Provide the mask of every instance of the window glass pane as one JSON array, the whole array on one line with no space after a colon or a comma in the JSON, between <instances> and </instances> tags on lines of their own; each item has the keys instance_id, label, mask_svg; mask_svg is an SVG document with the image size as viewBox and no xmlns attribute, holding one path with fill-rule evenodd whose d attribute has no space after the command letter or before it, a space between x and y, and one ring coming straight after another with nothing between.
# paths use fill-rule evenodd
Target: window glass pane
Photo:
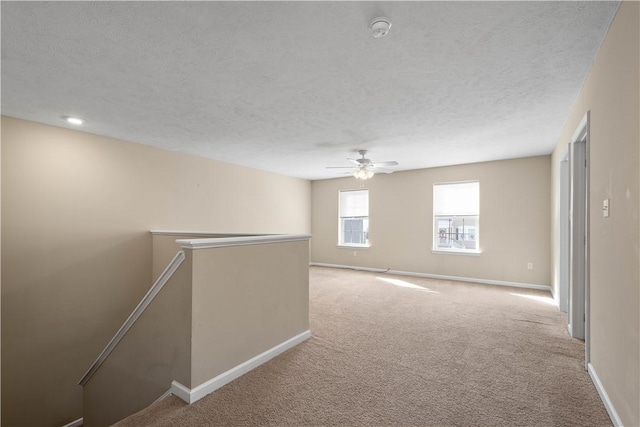
<instances>
[{"instance_id":1,"label":"window glass pane","mask_svg":"<svg viewBox=\"0 0 640 427\"><path fill-rule=\"evenodd\" d=\"M453 216L449 217L436 217L436 237L435 241L436 243L435 248L445 249L474 250L478 249L477 243L478 241L478 216Z\"/></svg>"},{"instance_id":2,"label":"window glass pane","mask_svg":"<svg viewBox=\"0 0 640 427\"><path fill-rule=\"evenodd\" d=\"M342 219L343 227L343 244L352 244L363 245L368 244L368 220L363 218L356 218L352 219Z\"/></svg>"}]
</instances>

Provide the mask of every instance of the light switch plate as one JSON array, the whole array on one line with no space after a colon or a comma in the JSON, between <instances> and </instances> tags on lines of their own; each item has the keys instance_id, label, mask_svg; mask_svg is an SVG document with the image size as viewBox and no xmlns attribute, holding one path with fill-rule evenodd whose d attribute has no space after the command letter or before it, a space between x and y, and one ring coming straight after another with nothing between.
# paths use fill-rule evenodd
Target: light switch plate
<instances>
[{"instance_id":1,"label":"light switch plate","mask_svg":"<svg viewBox=\"0 0 640 427\"><path fill-rule=\"evenodd\" d=\"M609 199L604 199L603 202L602 213L603 211L603 217L607 218L608 216L609 218Z\"/></svg>"}]
</instances>

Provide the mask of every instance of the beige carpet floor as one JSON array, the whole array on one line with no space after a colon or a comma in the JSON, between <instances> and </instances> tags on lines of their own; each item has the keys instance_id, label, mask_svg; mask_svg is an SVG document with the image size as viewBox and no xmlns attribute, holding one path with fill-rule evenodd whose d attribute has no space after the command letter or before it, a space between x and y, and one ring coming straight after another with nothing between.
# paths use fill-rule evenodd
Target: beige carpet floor
<instances>
[{"instance_id":1,"label":"beige carpet floor","mask_svg":"<svg viewBox=\"0 0 640 427\"><path fill-rule=\"evenodd\" d=\"M150 426L582 426L610 426L611 422L584 367L584 343L569 337L566 331L566 315L550 304L550 295L542 291L324 268L312 267L310 275L310 325L313 337L190 406L175 397L170 397L118 423L117 427Z\"/></svg>"}]
</instances>

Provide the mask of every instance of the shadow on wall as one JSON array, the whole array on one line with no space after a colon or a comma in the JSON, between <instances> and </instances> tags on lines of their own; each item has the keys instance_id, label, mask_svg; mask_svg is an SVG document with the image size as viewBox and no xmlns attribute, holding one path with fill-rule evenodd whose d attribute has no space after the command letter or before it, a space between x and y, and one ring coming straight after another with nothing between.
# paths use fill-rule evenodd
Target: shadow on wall
<instances>
[{"instance_id":1,"label":"shadow on wall","mask_svg":"<svg viewBox=\"0 0 640 427\"><path fill-rule=\"evenodd\" d=\"M151 235L145 231L104 238L100 236L79 236L60 240L60 245L49 250L47 239L26 239L19 250L3 251L2 290L2 424L14 426L62 425L82 417L82 387L76 384L151 285ZM70 407L75 408L73 414L68 413Z\"/></svg>"}]
</instances>

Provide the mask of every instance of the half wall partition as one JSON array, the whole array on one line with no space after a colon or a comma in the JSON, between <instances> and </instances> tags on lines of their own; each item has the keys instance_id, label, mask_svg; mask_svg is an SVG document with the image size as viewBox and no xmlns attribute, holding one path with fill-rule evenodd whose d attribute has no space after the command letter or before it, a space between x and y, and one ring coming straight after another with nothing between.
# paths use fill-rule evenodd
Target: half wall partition
<instances>
[{"instance_id":1,"label":"half wall partition","mask_svg":"<svg viewBox=\"0 0 640 427\"><path fill-rule=\"evenodd\" d=\"M196 401L252 369L310 337L308 318L308 295L309 235L287 235L233 236L207 233L153 232L153 276L156 281L147 294L82 379L84 406L84 426L99 426L110 425L147 406L159 398L172 393L189 403ZM166 265L165 271L160 271L160 265Z\"/></svg>"}]
</instances>

